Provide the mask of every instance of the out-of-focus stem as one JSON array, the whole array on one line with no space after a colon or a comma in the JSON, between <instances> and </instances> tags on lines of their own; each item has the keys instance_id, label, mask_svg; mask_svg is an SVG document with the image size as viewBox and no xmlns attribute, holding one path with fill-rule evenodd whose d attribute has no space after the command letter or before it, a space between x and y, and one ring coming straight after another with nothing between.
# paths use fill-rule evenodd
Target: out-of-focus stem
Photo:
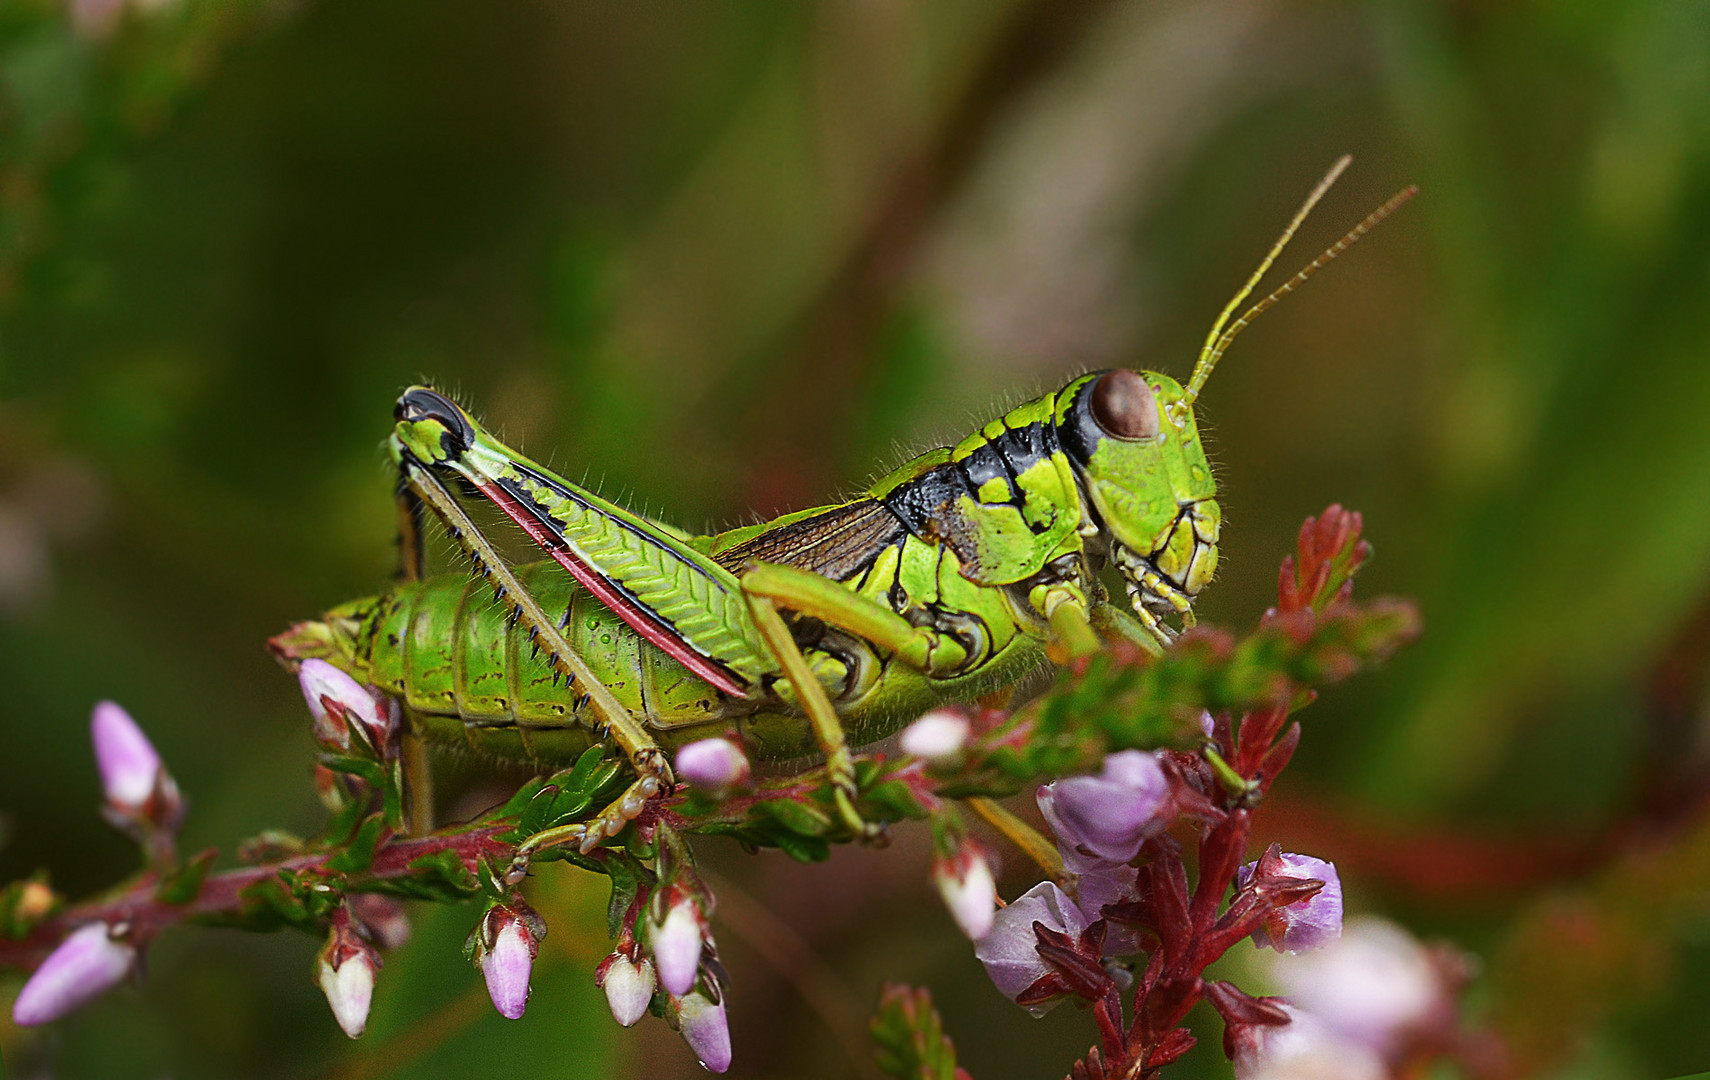
<instances>
[{"instance_id":1,"label":"out-of-focus stem","mask_svg":"<svg viewBox=\"0 0 1710 1080\"><path fill-rule=\"evenodd\" d=\"M992 799L981 797L972 797L965 800L969 808L1023 851L1059 886L1067 885L1068 879L1062 859L1055 846L1037 831Z\"/></svg>"}]
</instances>

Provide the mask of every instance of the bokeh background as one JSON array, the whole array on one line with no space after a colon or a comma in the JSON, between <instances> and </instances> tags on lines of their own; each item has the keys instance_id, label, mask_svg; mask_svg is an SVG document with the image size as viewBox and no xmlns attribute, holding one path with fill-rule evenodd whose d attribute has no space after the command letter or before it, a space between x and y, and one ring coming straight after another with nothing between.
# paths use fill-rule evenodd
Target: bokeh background
<instances>
[{"instance_id":1,"label":"bokeh background","mask_svg":"<svg viewBox=\"0 0 1710 1080\"><path fill-rule=\"evenodd\" d=\"M1422 196L1240 339L1201 401L1228 519L1222 576L1200 605L1204 618L1244 627L1259 615L1300 518L1335 500L1363 509L1378 554L1361 587L1419 598L1428 631L1385 670L1325 695L1260 833L1339 862L1353 909L1383 912L1480 958L1469 1006L1534 1075L1638 1079L1710 1069L1710 825L1705 822L1710 583L1710 10L1708 3L896 0L827 4L395 0L0 0L0 879L45 866L74 895L115 880L134 856L98 819L86 714L102 696L123 701L151 733L192 800L188 847L317 824L306 717L294 684L261 649L268 634L388 580L394 519L381 447L397 390L423 377L449 388L531 454L691 528L816 504L1086 368L1129 364L1186 375L1199 337L1314 180L1343 151L1357 160L1280 268L1285 274L1406 183ZM0 1052L17 1074L75 1077L694 1076L698 1066L660 1022L618 1030L590 978L604 941L601 881L554 865L534 893L551 926L526 1019L500 1021L458 951L473 910L421 910L413 943L387 961L367 1037L347 1042L308 977L316 941L186 929L154 948L147 982L40 1034L0 1025ZM1095 1038L1090 1018L1066 1007L1035 1023L993 992L926 883L926 839L905 828L888 852L841 852L817 867L702 844L723 901L717 932L734 984L735 1077L870 1076L861 1029L882 978L931 984L967 1066L979 1080L1056 1075ZM1198 1048L1171 1076L1227 1076L1209 1015ZM475 805L493 782L466 763L447 779ZM1001 886L1012 897L1033 881L1014 855Z\"/></svg>"}]
</instances>

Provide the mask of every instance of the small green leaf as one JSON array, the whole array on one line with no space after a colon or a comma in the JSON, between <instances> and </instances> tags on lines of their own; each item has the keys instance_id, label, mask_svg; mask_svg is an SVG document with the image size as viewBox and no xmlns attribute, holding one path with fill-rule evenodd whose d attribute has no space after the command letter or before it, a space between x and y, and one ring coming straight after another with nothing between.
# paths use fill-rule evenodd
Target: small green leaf
<instances>
[{"instance_id":1,"label":"small green leaf","mask_svg":"<svg viewBox=\"0 0 1710 1080\"><path fill-rule=\"evenodd\" d=\"M381 834L388 828L384 815L374 815L364 821L344 850L327 860L326 867L337 872L356 874L365 872L371 867Z\"/></svg>"},{"instance_id":2,"label":"small green leaf","mask_svg":"<svg viewBox=\"0 0 1710 1080\"><path fill-rule=\"evenodd\" d=\"M773 833L767 838L770 843L798 862L809 863L826 861L830 856L829 843L822 838L805 836L786 831L780 830Z\"/></svg>"},{"instance_id":3,"label":"small green leaf","mask_svg":"<svg viewBox=\"0 0 1710 1080\"><path fill-rule=\"evenodd\" d=\"M293 925L308 929L313 927L313 920L308 908L296 894L287 878L288 871L280 871L278 875L260 880L243 889L240 896L244 903L240 917L244 924L256 929L272 929L282 925Z\"/></svg>"},{"instance_id":4,"label":"small green leaf","mask_svg":"<svg viewBox=\"0 0 1710 1080\"><path fill-rule=\"evenodd\" d=\"M792 832L805 836L819 837L829 832L832 825L832 819L829 814L812 804L796 798L783 797L756 803L755 810L759 813L769 816Z\"/></svg>"},{"instance_id":5,"label":"small green leaf","mask_svg":"<svg viewBox=\"0 0 1710 1080\"><path fill-rule=\"evenodd\" d=\"M408 864L414 880L418 885L425 887L445 886L454 891L459 899L467 898L479 890L480 884L476 874L469 869L455 852L449 849L444 849L436 853L419 857Z\"/></svg>"},{"instance_id":6,"label":"small green leaf","mask_svg":"<svg viewBox=\"0 0 1710 1080\"><path fill-rule=\"evenodd\" d=\"M543 831L551 813L553 802L562 790L556 785L548 784L539 788L529 800L526 807L523 811L515 831L518 836L525 837Z\"/></svg>"},{"instance_id":7,"label":"small green leaf","mask_svg":"<svg viewBox=\"0 0 1710 1080\"><path fill-rule=\"evenodd\" d=\"M582 753L568 774L561 774L555 778L565 790L582 791L589 791L600 786L594 777L604 761L604 746L596 745L590 747Z\"/></svg>"}]
</instances>

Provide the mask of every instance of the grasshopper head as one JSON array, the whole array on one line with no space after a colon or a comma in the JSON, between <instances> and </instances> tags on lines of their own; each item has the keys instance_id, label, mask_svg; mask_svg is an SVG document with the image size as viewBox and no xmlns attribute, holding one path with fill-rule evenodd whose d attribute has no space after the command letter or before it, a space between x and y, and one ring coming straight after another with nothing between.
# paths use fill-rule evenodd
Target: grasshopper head
<instances>
[{"instance_id":1,"label":"grasshopper head","mask_svg":"<svg viewBox=\"0 0 1710 1080\"><path fill-rule=\"evenodd\" d=\"M1221 513L1215 498L1216 485L1197 433L1191 407L1184 408L1184 390L1176 381L1159 373L1116 370L1093 373L1069 385L1059 398L1057 421L1059 439L1079 475L1090 506L1089 517L1125 579L1134 606L1153 613L1187 615L1193 597L1210 581L1216 566Z\"/></svg>"},{"instance_id":2,"label":"grasshopper head","mask_svg":"<svg viewBox=\"0 0 1710 1080\"><path fill-rule=\"evenodd\" d=\"M1219 315L1205 340L1186 388L1163 374L1119 370L1095 373L1069 385L1058 398L1058 434L1080 473L1099 532L1125 578L1132 601L1148 625L1158 625L1151 615L1179 615L1191 626L1191 601L1214 574L1221 517L1214 484L1198 435L1192 408L1218 360L1236 336L1254 319L1325 266L1416 193L1416 187L1404 189L1364 219L1324 253L1237 318L1234 313L1255 288L1317 202L1352 160L1345 156L1337 161L1308 197L1247 282Z\"/></svg>"}]
</instances>

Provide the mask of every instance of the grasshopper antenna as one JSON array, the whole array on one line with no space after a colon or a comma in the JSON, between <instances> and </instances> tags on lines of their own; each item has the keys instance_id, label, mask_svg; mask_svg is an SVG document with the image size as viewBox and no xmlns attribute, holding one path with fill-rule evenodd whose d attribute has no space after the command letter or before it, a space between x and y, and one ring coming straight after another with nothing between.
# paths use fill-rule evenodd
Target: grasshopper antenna
<instances>
[{"instance_id":1,"label":"grasshopper antenna","mask_svg":"<svg viewBox=\"0 0 1710 1080\"><path fill-rule=\"evenodd\" d=\"M1353 160L1349 154L1336 161L1307 197L1253 274L1220 313L1203 344L1190 380L1172 416L1179 424L1193 404L1221 356L1236 336L1260 314L1299 286L1345 251L1418 192L1417 186L1410 186L1396 194L1290 279L1231 322L1234 312L1256 287L1315 206Z\"/></svg>"}]
</instances>

